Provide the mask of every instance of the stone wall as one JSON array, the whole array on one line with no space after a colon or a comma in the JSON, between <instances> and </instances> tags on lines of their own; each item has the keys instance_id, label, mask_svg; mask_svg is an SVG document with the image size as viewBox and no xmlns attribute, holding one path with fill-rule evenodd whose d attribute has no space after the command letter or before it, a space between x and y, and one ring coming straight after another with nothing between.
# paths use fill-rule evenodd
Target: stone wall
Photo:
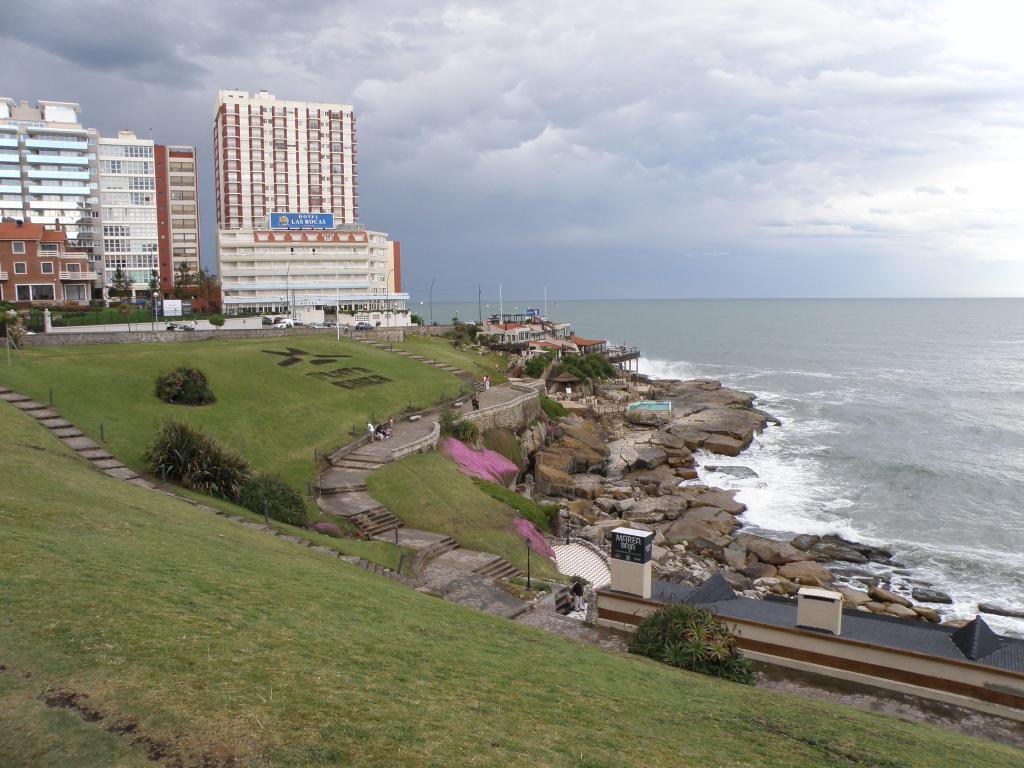
<instances>
[{"instance_id":1,"label":"stone wall","mask_svg":"<svg viewBox=\"0 0 1024 768\"><path fill-rule=\"evenodd\" d=\"M409 335L436 336L434 337L442 336L446 333L453 330L455 326L449 325L434 325L412 326L407 327L403 330Z\"/></svg>"},{"instance_id":2,"label":"stone wall","mask_svg":"<svg viewBox=\"0 0 1024 768\"><path fill-rule=\"evenodd\" d=\"M215 339L259 339L301 336L334 336L336 331L332 329L293 328L289 329L260 328L256 329L224 329L212 331L175 332L169 331L104 332L100 331L73 333L57 332L25 336L22 341L22 347L44 347L101 344L158 343L194 342ZM351 334L343 334L343 338L361 339L365 338L381 341L404 342L403 329L383 329L374 331Z\"/></svg>"},{"instance_id":3,"label":"stone wall","mask_svg":"<svg viewBox=\"0 0 1024 768\"><path fill-rule=\"evenodd\" d=\"M504 427L517 432L528 426L541 416L541 409L538 389L530 385L515 383L510 385L513 389L523 394L508 402L474 411L466 412L463 417L477 424L481 433L493 428Z\"/></svg>"}]
</instances>

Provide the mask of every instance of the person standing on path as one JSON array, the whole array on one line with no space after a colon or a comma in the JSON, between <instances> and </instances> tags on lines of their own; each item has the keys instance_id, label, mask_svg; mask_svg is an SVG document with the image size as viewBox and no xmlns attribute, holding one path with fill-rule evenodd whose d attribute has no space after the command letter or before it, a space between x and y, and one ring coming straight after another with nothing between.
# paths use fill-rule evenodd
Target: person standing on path
<instances>
[{"instance_id":1,"label":"person standing on path","mask_svg":"<svg viewBox=\"0 0 1024 768\"><path fill-rule=\"evenodd\" d=\"M584 589L582 583L579 579L576 579L573 584L571 590L574 600L574 612L584 611L586 607L584 599Z\"/></svg>"},{"instance_id":2,"label":"person standing on path","mask_svg":"<svg viewBox=\"0 0 1024 768\"><path fill-rule=\"evenodd\" d=\"M483 379L484 391L488 391L490 387L490 380L489 375L484 375Z\"/></svg>"},{"instance_id":3,"label":"person standing on path","mask_svg":"<svg viewBox=\"0 0 1024 768\"><path fill-rule=\"evenodd\" d=\"M368 436L371 442L373 442L375 435L375 428L372 422L368 422L367 427L368 432Z\"/></svg>"}]
</instances>

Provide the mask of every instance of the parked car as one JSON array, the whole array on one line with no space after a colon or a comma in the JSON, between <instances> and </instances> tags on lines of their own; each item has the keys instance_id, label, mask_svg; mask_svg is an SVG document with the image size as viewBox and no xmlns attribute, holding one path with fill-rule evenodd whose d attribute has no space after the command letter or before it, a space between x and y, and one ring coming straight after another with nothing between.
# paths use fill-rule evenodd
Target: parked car
<instances>
[{"instance_id":1,"label":"parked car","mask_svg":"<svg viewBox=\"0 0 1024 768\"><path fill-rule=\"evenodd\" d=\"M266 326L270 326L274 324L274 320L271 318L266 316L262 316L261 321L262 325Z\"/></svg>"},{"instance_id":2,"label":"parked car","mask_svg":"<svg viewBox=\"0 0 1024 768\"><path fill-rule=\"evenodd\" d=\"M355 330L360 331L368 331L373 330L374 326L370 323L366 321L358 321L355 326Z\"/></svg>"},{"instance_id":3,"label":"parked car","mask_svg":"<svg viewBox=\"0 0 1024 768\"><path fill-rule=\"evenodd\" d=\"M323 327L328 328L336 328L338 324L334 321L325 321L322 325Z\"/></svg>"},{"instance_id":4,"label":"parked car","mask_svg":"<svg viewBox=\"0 0 1024 768\"><path fill-rule=\"evenodd\" d=\"M166 329L168 331L178 331L191 332L195 330L195 327L193 325L186 323L178 323L172 322L167 324Z\"/></svg>"},{"instance_id":5,"label":"parked car","mask_svg":"<svg viewBox=\"0 0 1024 768\"><path fill-rule=\"evenodd\" d=\"M274 323L273 328L278 329L283 329L296 327L294 321L289 318L277 318Z\"/></svg>"},{"instance_id":6,"label":"parked car","mask_svg":"<svg viewBox=\"0 0 1024 768\"><path fill-rule=\"evenodd\" d=\"M323 329L327 327L326 323L315 321L308 324L307 327L313 329Z\"/></svg>"}]
</instances>

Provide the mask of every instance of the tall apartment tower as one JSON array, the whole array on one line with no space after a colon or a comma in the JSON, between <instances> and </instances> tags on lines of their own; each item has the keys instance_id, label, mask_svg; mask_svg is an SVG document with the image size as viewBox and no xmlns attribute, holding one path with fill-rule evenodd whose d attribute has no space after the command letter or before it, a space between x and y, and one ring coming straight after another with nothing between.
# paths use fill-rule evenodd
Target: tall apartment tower
<instances>
[{"instance_id":1,"label":"tall apartment tower","mask_svg":"<svg viewBox=\"0 0 1024 768\"><path fill-rule=\"evenodd\" d=\"M176 275L182 268L193 273L200 269L200 246L196 148L192 146L154 145L156 175L160 273L160 290L164 298L172 298Z\"/></svg>"},{"instance_id":2,"label":"tall apartment tower","mask_svg":"<svg viewBox=\"0 0 1024 768\"><path fill-rule=\"evenodd\" d=\"M332 214L336 223L354 224L359 220L356 175L356 124L352 105L280 100L265 90L252 95L245 91L221 90L213 127L215 156L216 209L218 230L249 229L263 225L270 213L294 211Z\"/></svg>"},{"instance_id":3,"label":"tall apartment tower","mask_svg":"<svg viewBox=\"0 0 1024 768\"><path fill-rule=\"evenodd\" d=\"M36 106L0 97L0 217L33 222L51 228L63 228L70 248L91 254L90 259L95 262L99 257L94 251L97 230L98 204L95 130L83 128L79 120L80 107L77 103L38 101Z\"/></svg>"},{"instance_id":4,"label":"tall apartment tower","mask_svg":"<svg viewBox=\"0 0 1024 768\"><path fill-rule=\"evenodd\" d=\"M104 268L104 288L108 293L116 269L121 268L129 274L136 297L145 297L152 277L159 274L157 208L154 143L151 139L141 139L129 131L119 131L117 138L99 138L97 146L102 230L101 248Z\"/></svg>"}]
</instances>

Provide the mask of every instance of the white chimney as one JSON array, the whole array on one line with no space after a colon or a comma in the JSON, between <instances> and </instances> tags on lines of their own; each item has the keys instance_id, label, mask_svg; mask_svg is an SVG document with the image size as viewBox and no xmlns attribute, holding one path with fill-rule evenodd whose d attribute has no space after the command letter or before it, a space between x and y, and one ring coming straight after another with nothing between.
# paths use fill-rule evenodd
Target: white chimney
<instances>
[{"instance_id":1,"label":"white chimney","mask_svg":"<svg viewBox=\"0 0 1024 768\"><path fill-rule=\"evenodd\" d=\"M836 635L841 634L843 596L840 592L811 587L802 587L798 592L797 625L801 627L826 631Z\"/></svg>"}]
</instances>

